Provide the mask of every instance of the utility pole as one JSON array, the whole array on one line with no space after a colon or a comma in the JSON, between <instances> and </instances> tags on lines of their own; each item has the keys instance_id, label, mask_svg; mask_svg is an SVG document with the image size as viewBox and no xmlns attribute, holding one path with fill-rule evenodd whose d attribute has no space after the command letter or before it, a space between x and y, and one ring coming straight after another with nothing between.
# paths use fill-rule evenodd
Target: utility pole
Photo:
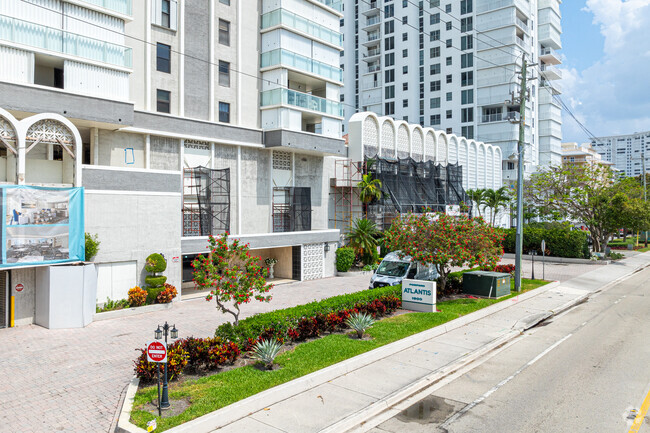
<instances>
[{"instance_id":1,"label":"utility pole","mask_svg":"<svg viewBox=\"0 0 650 433\"><path fill-rule=\"evenodd\" d=\"M515 257L515 288L517 292L521 291L522 276L523 230L523 200L524 156L525 144L524 146L525 132L525 118L526 98L527 90L526 86L527 74L527 64L525 52L522 56L522 65L520 91L520 96L519 100L520 106L519 132L518 151L517 194L517 209Z\"/></svg>"}]
</instances>

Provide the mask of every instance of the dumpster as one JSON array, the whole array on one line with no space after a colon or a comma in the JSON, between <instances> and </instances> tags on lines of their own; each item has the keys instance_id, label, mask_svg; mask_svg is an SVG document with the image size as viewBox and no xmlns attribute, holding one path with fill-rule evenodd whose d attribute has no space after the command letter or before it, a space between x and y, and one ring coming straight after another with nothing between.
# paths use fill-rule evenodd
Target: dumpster
<instances>
[{"instance_id":1,"label":"dumpster","mask_svg":"<svg viewBox=\"0 0 650 433\"><path fill-rule=\"evenodd\" d=\"M463 293L471 295L492 298L499 298L510 294L511 281L511 276L507 273L503 273L483 271L471 271L463 274Z\"/></svg>"}]
</instances>

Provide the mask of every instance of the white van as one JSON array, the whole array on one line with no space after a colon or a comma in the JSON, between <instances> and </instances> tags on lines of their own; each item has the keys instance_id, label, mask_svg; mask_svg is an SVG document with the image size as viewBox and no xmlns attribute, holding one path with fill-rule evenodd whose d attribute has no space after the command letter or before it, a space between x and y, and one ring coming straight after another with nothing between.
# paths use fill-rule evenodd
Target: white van
<instances>
[{"instance_id":1,"label":"white van","mask_svg":"<svg viewBox=\"0 0 650 433\"><path fill-rule=\"evenodd\" d=\"M410 256L399 257L398 252L392 252L386 255L372 276L370 282L369 289L380 287L397 285L401 284L403 279L412 279L434 281L439 277L434 265L426 265L412 261Z\"/></svg>"}]
</instances>

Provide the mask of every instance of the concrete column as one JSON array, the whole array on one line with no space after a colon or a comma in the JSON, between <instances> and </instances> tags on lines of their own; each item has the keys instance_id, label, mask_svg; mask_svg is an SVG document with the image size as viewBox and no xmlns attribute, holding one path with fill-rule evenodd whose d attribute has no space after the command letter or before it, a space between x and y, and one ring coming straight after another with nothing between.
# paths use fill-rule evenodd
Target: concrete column
<instances>
[{"instance_id":1,"label":"concrete column","mask_svg":"<svg viewBox=\"0 0 650 433\"><path fill-rule=\"evenodd\" d=\"M16 183L20 185L25 185L26 169L26 129L16 127L17 141L17 164L16 179Z\"/></svg>"},{"instance_id":2,"label":"concrete column","mask_svg":"<svg viewBox=\"0 0 650 433\"><path fill-rule=\"evenodd\" d=\"M99 165L99 135L98 128L94 127L96 128L92 128L92 132L91 137L92 137L93 159L93 164L95 165Z\"/></svg>"},{"instance_id":3,"label":"concrete column","mask_svg":"<svg viewBox=\"0 0 650 433\"><path fill-rule=\"evenodd\" d=\"M151 156L151 135L146 133L145 138L145 167L146 169L150 169Z\"/></svg>"},{"instance_id":4,"label":"concrete column","mask_svg":"<svg viewBox=\"0 0 650 433\"><path fill-rule=\"evenodd\" d=\"M238 146L237 149L237 227L238 235L243 235L242 222L242 186L241 172L242 174L241 165L241 146Z\"/></svg>"},{"instance_id":5,"label":"concrete column","mask_svg":"<svg viewBox=\"0 0 650 433\"><path fill-rule=\"evenodd\" d=\"M209 62L210 60L209 69L209 120L213 123L215 120L215 51L217 46L215 43L215 28L217 21L218 21L214 15L215 7L215 0L210 0L209 11L210 22L209 39ZM214 155L213 151L212 155Z\"/></svg>"}]
</instances>

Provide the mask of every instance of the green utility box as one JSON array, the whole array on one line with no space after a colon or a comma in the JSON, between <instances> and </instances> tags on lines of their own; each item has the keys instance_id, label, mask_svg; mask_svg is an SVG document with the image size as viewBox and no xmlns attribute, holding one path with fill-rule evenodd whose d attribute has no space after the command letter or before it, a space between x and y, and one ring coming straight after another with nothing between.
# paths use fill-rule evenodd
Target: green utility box
<instances>
[{"instance_id":1,"label":"green utility box","mask_svg":"<svg viewBox=\"0 0 650 433\"><path fill-rule=\"evenodd\" d=\"M492 298L499 298L505 296L510 295L511 291L510 289L511 285L510 281L511 277L509 273L502 273L481 271L468 272L463 274L463 293L478 296Z\"/></svg>"}]
</instances>

